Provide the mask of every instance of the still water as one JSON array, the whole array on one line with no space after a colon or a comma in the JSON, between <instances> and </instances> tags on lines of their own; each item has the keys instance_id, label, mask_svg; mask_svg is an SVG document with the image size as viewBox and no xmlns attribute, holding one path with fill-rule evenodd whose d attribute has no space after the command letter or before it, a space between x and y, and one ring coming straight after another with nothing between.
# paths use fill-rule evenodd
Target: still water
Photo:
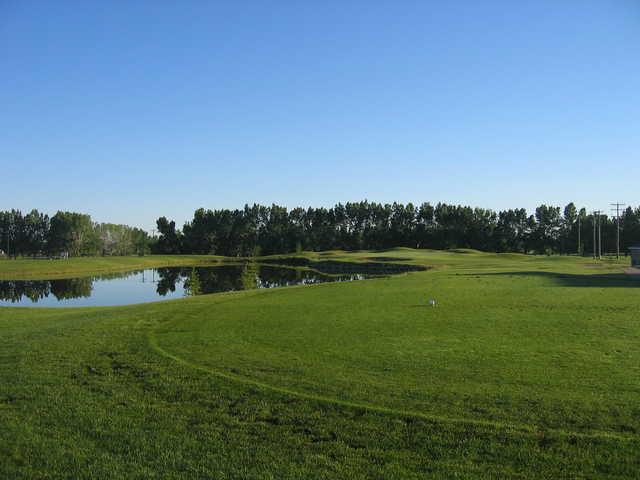
<instances>
[{"instance_id":1,"label":"still water","mask_svg":"<svg viewBox=\"0 0 640 480\"><path fill-rule=\"evenodd\" d=\"M327 275L314 271L252 264L209 267L175 267L141 270L109 275L52 280L0 281L0 306L57 307L108 306L124 305L172 299L188 296L220 292L262 288L273 288L294 285L342 281L352 281L367 278L365 274L353 274Z\"/></svg>"}]
</instances>

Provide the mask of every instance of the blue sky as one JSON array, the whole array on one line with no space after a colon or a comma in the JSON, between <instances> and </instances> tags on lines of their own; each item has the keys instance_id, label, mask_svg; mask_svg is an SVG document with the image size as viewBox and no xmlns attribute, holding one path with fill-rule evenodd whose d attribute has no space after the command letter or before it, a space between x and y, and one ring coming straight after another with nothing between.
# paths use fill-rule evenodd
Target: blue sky
<instances>
[{"instance_id":1,"label":"blue sky","mask_svg":"<svg viewBox=\"0 0 640 480\"><path fill-rule=\"evenodd\" d=\"M37 208L52 213L61 208L90 213L96 220L128 223L151 229L157 216L165 215L183 223L196 208L236 208L248 203L318 206L363 199L384 202L454 202L497 209L572 202L603 210L612 202L640 203L640 2L621 0L579 1L341 2L39 2L0 0L0 208Z\"/></svg>"}]
</instances>

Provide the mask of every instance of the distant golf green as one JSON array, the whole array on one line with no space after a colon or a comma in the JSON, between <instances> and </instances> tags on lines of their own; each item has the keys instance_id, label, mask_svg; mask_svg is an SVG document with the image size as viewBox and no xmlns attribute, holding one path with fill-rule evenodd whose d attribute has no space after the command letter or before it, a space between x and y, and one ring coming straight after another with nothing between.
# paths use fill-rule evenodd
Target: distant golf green
<instances>
[{"instance_id":1,"label":"distant golf green","mask_svg":"<svg viewBox=\"0 0 640 480\"><path fill-rule=\"evenodd\" d=\"M640 276L624 275L625 261L481 253L469 250L443 252L396 249L382 252L328 252L303 254L310 260L401 263L428 266L430 270L354 282L223 293L150 304L121 307L72 309L0 308L0 478L253 478L257 479L314 478L637 478L640 474ZM189 265L222 261L221 257L150 257L43 261L0 261L0 278L37 278L133 268L176 264Z\"/></svg>"}]
</instances>

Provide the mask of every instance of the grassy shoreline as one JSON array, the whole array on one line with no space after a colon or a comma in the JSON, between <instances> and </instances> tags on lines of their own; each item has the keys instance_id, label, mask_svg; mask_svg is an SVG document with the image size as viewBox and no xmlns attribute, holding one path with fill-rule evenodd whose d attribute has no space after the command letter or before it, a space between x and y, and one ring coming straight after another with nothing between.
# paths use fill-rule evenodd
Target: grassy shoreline
<instances>
[{"instance_id":1,"label":"grassy shoreline","mask_svg":"<svg viewBox=\"0 0 640 480\"><path fill-rule=\"evenodd\" d=\"M479 257L485 269L493 260L499 269L510 263L525 264L537 269L540 264L547 265L564 262L569 265L590 268L596 272L609 273L613 272L624 273L628 266L626 257L619 260L607 258L597 262L588 257L527 255L506 253L499 254L457 249L449 251L417 250L406 248L398 248L384 251L346 251L306 252L246 258L240 257L226 257L214 255L157 255L137 256L85 257L49 260L23 258L15 260L0 260L0 280L11 280L56 279L122 272L145 268L157 268L171 266L200 266L249 260L258 262L267 261L273 265L278 265L277 259L303 258L315 262L332 261L362 263L367 262L379 262L415 265L437 269L444 268L474 268Z\"/></svg>"},{"instance_id":2,"label":"grassy shoreline","mask_svg":"<svg viewBox=\"0 0 640 480\"><path fill-rule=\"evenodd\" d=\"M12 280L53 279L88 276L106 273L114 273L146 268L154 268L172 266L182 266L216 264L225 261L225 257L198 255L147 255L149 256L105 257L83 257L66 259L44 260L22 259L0 261L0 280Z\"/></svg>"}]
</instances>

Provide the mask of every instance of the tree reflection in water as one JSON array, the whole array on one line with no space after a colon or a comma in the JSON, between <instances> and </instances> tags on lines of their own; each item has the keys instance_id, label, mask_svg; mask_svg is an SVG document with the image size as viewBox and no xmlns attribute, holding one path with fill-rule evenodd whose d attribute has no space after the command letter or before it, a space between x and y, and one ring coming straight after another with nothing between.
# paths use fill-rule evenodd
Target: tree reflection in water
<instances>
[{"instance_id":1,"label":"tree reflection in water","mask_svg":"<svg viewBox=\"0 0 640 480\"><path fill-rule=\"evenodd\" d=\"M91 296L92 290L93 278L81 278L50 280L32 280L0 281L0 300L9 301L13 303L20 302L23 298L27 298L35 303L39 300L53 295L57 300L61 300L84 297L87 298Z\"/></svg>"},{"instance_id":2,"label":"tree reflection in water","mask_svg":"<svg viewBox=\"0 0 640 480\"><path fill-rule=\"evenodd\" d=\"M271 288L294 285L365 279L365 275L353 274L327 275L314 270L301 268L292 268L248 262L243 264L231 264L219 266L195 267L175 267L159 268L152 272L140 270L99 276L53 280L22 280L0 281L0 301L15 304L40 301L53 298L59 301L92 297L91 305L107 304L111 305L133 303L141 301L153 301L153 296L172 297L183 295L195 295L262 288ZM94 288L100 282L109 282L109 289L101 285L99 289ZM109 297L107 303L103 303L99 296ZM117 280L127 279L127 283L119 285Z\"/></svg>"},{"instance_id":3,"label":"tree reflection in water","mask_svg":"<svg viewBox=\"0 0 640 480\"><path fill-rule=\"evenodd\" d=\"M348 281L364 279L366 275L356 274L326 275L313 270L289 268L262 265L250 262L245 264L210 267L181 268L177 267L157 269L159 277L157 288L157 294L164 296L168 292L175 292L177 284L182 283L187 295L193 295L263 288L272 288L303 284L311 284L340 281ZM193 285L199 287L194 290Z\"/></svg>"}]
</instances>

